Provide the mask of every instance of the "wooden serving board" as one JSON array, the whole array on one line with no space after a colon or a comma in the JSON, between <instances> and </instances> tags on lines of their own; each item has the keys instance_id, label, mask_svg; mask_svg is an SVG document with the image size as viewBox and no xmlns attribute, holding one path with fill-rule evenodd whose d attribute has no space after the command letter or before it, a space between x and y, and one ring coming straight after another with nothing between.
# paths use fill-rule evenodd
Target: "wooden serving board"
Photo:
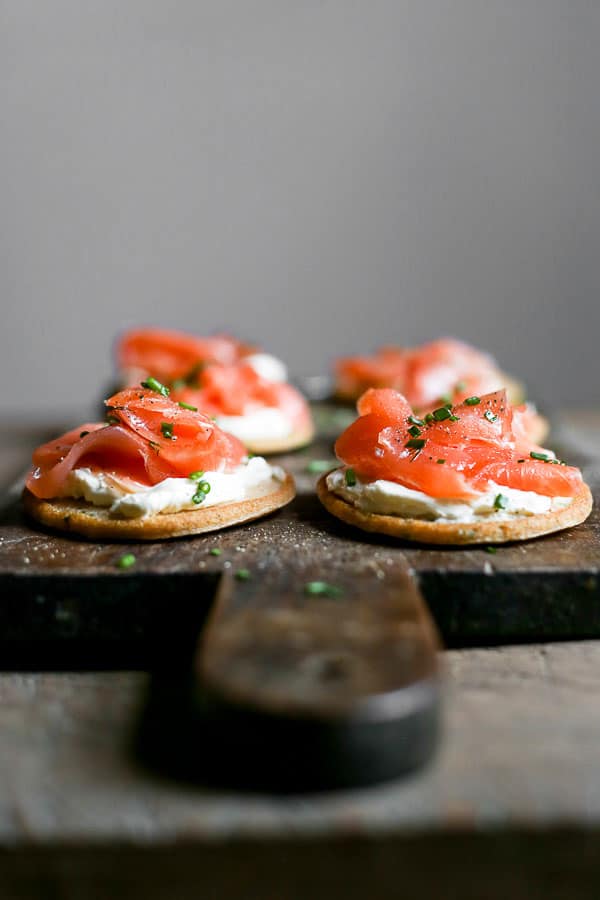
<instances>
[{"instance_id":1,"label":"wooden serving board","mask_svg":"<svg viewBox=\"0 0 600 900\"><path fill-rule=\"evenodd\" d=\"M306 581L322 580L333 584L343 576L359 578L367 594L405 571L415 575L447 647L592 637L600 636L600 542L598 504L586 524L561 534L519 544L499 546L494 554L483 548L430 548L367 535L337 522L322 508L313 491L319 473L307 471L314 460L332 461L332 441L353 415L346 410L322 404L315 409L321 437L309 448L276 459L297 477L298 497L287 509L258 522L206 536L145 544L94 543L47 532L23 519L16 486L6 495L0 517L0 656L4 668L19 665L44 665L45 656L59 648L61 665L143 666L155 648L175 647L185 634L196 633L209 607L221 573L248 569L252 582L275 576L298 589ZM126 548L135 554L136 566L124 572L116 564ZM599 498L598 467L591 464L587 475ZM570 452L568 460L581 464L587 461Z\"/></svg>"}]
</instances>

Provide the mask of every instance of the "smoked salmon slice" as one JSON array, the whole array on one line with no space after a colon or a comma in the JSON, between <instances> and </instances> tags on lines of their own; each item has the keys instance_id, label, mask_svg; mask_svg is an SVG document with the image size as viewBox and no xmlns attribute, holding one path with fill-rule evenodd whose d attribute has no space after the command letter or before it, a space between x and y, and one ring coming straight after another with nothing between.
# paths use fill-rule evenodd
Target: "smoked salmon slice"
<instances>
[{"instance_id":1,"label":"smoked salmon slice","mask_svg":"<svg viewBox=\"0 0 600 900\"><path fill-rule=\"evenodd\" d=\"M513 401L519 399L520 387L502 372L493 358L464 342L451 338L442 338L415 348L383 347L371 355L342 358L335 364L336 392L340 398L356 400L369 387L389 387L399 391L404 395L414 410L425 412L439 404L442 399L457 403L474 394L482 394L510 385L511 389L509 393Z\"/></svg>"},{"instance_id":2,"label":"smoked salmon slice","mask_svg":"<svg viewBox=\"0 0 600 900\"><path fill-rule=\"evenodd\" d=\"M170 477L186 477L197 471L229 471L239 465L248 453L238 439L223 431L207 415L186 408L157 390L139 387L121 391L107 400L109 423L95 423L83 425L39 447L33 454L33 467L26 480L26 488L39 499L50 499L61 496L66 486L69 475L74 468L86 467L123 479L150 486ZM152 379L166 393L167 389Z\"/></svg>"},{"instance_id":3,"label":"smoked salmon slice","mask_svg":"<svg viewBox=\"0 0 600 900\"><path fill-rule=\"evenodd\" d=\"M275 408L282 412L295 430L302 430L310 426L311 420L310 412L306 401L299 391L287 383L269 381L260 376L251 365L242 363L226 366L209 365L198 372L192 384L173 388L172 398L197 407L210 416L242 416L263 408Z\"/></svg>"},{"instance_id":4,"label":"smoked salmon slice","mask_svg":"<svg viewBox=\"0 0 600 900\"><path fill-rule=\"evenodd\" d=\"M142 328L126 331L116 343L115 353L118 369L131 384L151 374L165 384L169 384L179 379L188 379L201 367L208 363L233 364L253 351L252 347L232 337L225 335L218 335L210 337L199 337L178 331L159 328Z\"/></svg>"},{"instance_id":5,"label":"smoked salmon slice","mask_svg":"<svg viewBox=\"0 0 600 900\"><path fill-rule=\"evenodd\" d=\"M407 398L392 389L369 389L358 401L359 418L347 428L337 440L335 450L339 459L363 480L389 480L438 498L467 499L485 490L489 483L552 497L573 497L583 484L579 469L566 465L528 439L522 420L523 412L511 406L504 389L480 396L474 395L453 406L446 404L421 417L416 416Z\"/></svg>"}]
</instances>

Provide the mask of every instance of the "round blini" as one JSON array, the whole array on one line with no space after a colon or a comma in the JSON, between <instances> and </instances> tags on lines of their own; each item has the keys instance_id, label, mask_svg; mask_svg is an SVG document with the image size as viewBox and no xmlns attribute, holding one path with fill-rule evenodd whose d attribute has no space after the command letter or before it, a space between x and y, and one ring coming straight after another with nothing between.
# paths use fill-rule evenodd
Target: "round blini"
<instances>
[{"instance_id":1,"label":"round blini","mask_svg":"<svg viewBox=\"0 0 600 900\"><path fill-rule=\"evenodd\" d=\"M311 423L303 429L295 431L285 438L278 438L249 441L242 441L251 453L262 456L283 453L298 449L307 445L314 439L315 434L314 425Z\"/></svg>"},{"instance_id":2,"label":"round blini","mask_svg":"<svg viewBox=\"0 0 600 900\"><path fill-rule=\"evenodd\" d=\"M361 511L328 489L325 474L316 485L319 498L327 510L339 519L364 531L383 534L405 540L428 544L456 545L491 544L525 540L562 530L582 523L590 514L593 503L591 492L587 484L582 484L581 488L568 507L547 513L520 516L505 520L484 520L477 522L430 521L418 519L368 513Z\"/></svg>"},{"instance_id":3,"label":"round blini","mask_svg":"<svg viewBox=\"0 0 600 900\"><path fill-rule=\"evenodd\" d=\"M268 515L289 503L295 497L295 484L292 476L286 473L285 479L270 492L245 500L172 513L160 513L133 519L112 517L107 508L96 507L82 500L63 498L52 500L40 500L25 488L23 494L24 508L31 517L48 527L92 539L109 540L152 540L186 536L211 532L250 521Z\"/></svg>"}]
</instances>

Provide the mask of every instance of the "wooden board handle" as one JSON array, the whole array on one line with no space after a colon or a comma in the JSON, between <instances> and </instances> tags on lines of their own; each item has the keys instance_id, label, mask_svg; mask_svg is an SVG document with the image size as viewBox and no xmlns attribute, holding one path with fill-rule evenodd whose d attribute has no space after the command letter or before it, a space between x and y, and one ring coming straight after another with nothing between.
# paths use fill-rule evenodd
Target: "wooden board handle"
<instances>
[{"instance_id":1,"label":"wooden board handle","mask_svg":"<svg viewBox=\"0 0 600 900\"><path fill-rule=\"evenodd\" d=\"M204 737L212 749L201 752L213 778L243 786L297 790L364 784L393 777L428 760L434 748L438 731L439 689L436 631L414 582L405 572L395 573L382 581L337 575L334 582L340 596L307 594L306 583L295 572L298 588L290 588L290 577L281 572L241 584L224 575L210 618L200 640L194 667L198 678L197 699Z\"/></svg>"}]
</instances>

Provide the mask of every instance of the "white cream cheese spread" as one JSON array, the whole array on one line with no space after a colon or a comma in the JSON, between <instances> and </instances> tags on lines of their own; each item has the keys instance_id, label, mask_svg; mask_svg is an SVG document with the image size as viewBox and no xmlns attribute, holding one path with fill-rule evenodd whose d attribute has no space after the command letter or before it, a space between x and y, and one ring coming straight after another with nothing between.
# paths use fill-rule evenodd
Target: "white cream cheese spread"
<instances>
[{"instance_id":1,"label":"white cream cheese spread","mask_svg":"<svg viewBox=\"0 0 600 900\"><path fill-rule=\"evenodd\" d=\"M217 425L223 430L232 434L244 443L251 444L256 441L284 439L291 435L293 431L293 424L283 413L280 409L273 407L261 407L254 410L250 409L242 415L216 415L215 420Z\"/></svg>"},{"instance_id":2,"label":"white cream cheese spread","mask_svg":"<svg viewBox=\"0 0 600 900\"><path fill-rule=\"evenodd\" d=\"M509 520L517 516L529 516L548 512L567 507L573 499L569 497L550 497L529 491L522 491L489 482L486 490L469 499L441 499L388 480L362 481L356 476L356 485L347 485L345 468L339 468L327 475L327 486L329 490L365 513L429 520L449 520L457 522L470 522L486 519L498 519ZM498 509L496 503L499 494L503 496L504 508Z\"/></svg>"},{"instance_id":3,"label":"white cream cheese spread","mask_svg":"<svg viewBox=\"0 0 600 900\"><path fill-rule=\"evenodd\" d=\"M136 518L158 513L170 513L256 498L272 491L284 480L285 474L281 468L270 465L263 457L253 457L230 472L206 471L201 478L211 487L201 504L194 503L192 499L198 489L198 482L184 477L168 478L150 487L127 479L119 479L112 475L83 468L74 469L68 477L63 496L82 498L95 506L110 507L110 512L117 517Z\"/></svg>"},{"instance_id":4,"label":"white cream cheese spread","mask_svg":"<svg viewBox=\"0 0 600 900\"><path fill-rule=\"evenodd\" d=\"M244 362L250 365L258 375L266 380L273 382L286 382L288 378L288 374L287 369L284 363L276 357L266 353L254 353L244 358Z\"/></svg>"}]
</instances>

